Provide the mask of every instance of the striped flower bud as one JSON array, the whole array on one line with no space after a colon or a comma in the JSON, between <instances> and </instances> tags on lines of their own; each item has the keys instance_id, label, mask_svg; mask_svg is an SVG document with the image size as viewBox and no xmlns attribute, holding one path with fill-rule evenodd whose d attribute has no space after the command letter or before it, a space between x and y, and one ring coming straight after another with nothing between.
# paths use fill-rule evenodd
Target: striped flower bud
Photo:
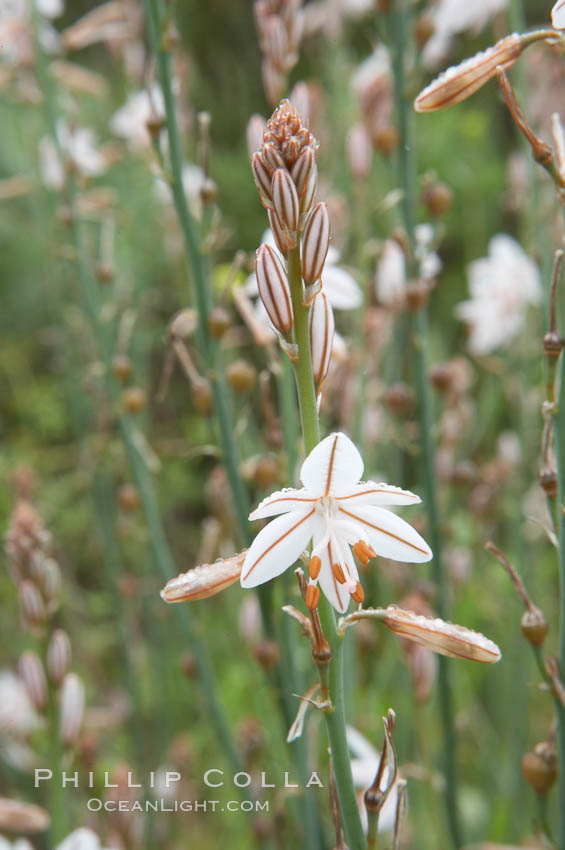
<instances>
[{"instance_id":1,"label":"striped flower bud","mask_svg":"<svg viewBox=\"0 0 565 850\"><path fill-rule=\"evenodd\" d=\"M0 802L0 832L29 835L44 832L49 828L51 821L49 813L39 806L27 802L1 797ZM1 846L17 847L25 850L32 846L24 840L11 844L2 838Z\"/></svg>"},{"instance_id":2,"label":"striped flower bud","mask_svg":"<svg viewBox=\"0 0 565 850\"><path fill-rule=\"evenodd\" d=\"M429 112L438 110L460 102L472 95L490 79L496 76L498 67L505 69L511 67L521 55L524 46L520 36L515 33L502 39L493 46L456 66L450 67L420 93L413 104L417 112Z\"/></svg>"},{"instance_id":3,"label":"striped flower bud","mask_svg":"<svg viewBox=\"0 0 565 850\"><path fill-rule=\"evenodd\" d=\"M310 313L310 343L313 374L316 385L321 385L327 374L330 364L335 327L332 308L324 292L319 292L313 300Z\"/></svg>"},{"instance_id":4,"label":"striped flower bud","mask_svg":"<svg viewBox=\"0 0 565 850\"><path fill-rule=\"evenodd\" d=\"M280 168L285 169L286 167L284 160L281 153L273 142L268 142L263 145L262 152L263 159L267 167L270 171L271 175L276 169Z\"/></svg>"},{"instance_id":5,"label":"striped flower bud","mask_svg":"<svg viewBox=\"0 0 565 850\"><path fill-rule=\"evenodd\" d=\"M299 201L297 192L293 181L288 171L284 168L278 168L273 174L271 186L271 194L274 208L283 227L287 229L291 234L298 230L299 217Z\"/></svg>"},{"instance_id":6,"label":"striped flower bud","mask_svg":"<svg viewBox=\"0 0 565 850\"><path fill-rule=\"evenodd\" d=\"M77 741L83 721L85 701L84 687L80 678L75 673L68 673L64 679L61 692L59 724L60 737L63 744L68 747L73 746Z\"/></svg>"},{"instance_id":7,"label":"striped flower bud","mask_svg":"<svg viewBox=\"0 0 565 850\"><path fill-rule=\"evenodd\" d=\"M24 619L33 627L39 627L45 618L45 605L42 596L37 586L33 581L25 580L19 584L19 597L21 609Z\"/></svg>"},{"instance_id":8,"label":"striped flower bud","mask_svg":"<svg viewBox=\"0 0 565 850\"><path fill-rule=\"evenodd\" d=\"M32 651L28 651L23 653L19 660L18 667L18 671L28 694L35 708L39 711L43 709L47 701L47 681L42 663L38 655Z\"/></svg>"},{"instance_id":9,"label":"striped flower bud","mask_svg":"<svg viewBox=\"0 0 565 850\"><path fill-rule=\"evenodd\" d=\"M299 197L303 197L307 190L310 179L314 173L315 163L315 155L313 149L309 147L303 150L296 160L291 171L291 175L296 187Z\"/></svg>"},{"instance_id":10,"label":"striped flower bud","mask_svg":"<svg viewBox=\"0 0 565 850\"><path fill-rule=\"evenodd\" d=\"M498 646L481 634L461 626L449 623L437 618L427 617L391 605L385 611L384 624L393 632L443 655L486 663L493 663L499 661L502 656Z\"/></svg>"},{"instance_id":11,"label":"striped flower bud","mask_svg":"<svg viewBox=\"0 0 565 850\"><path fill-rule=\"evenodd\" d=\"M58 684L63 681L69 669L71 661L71 646L69 638L66 632L61 629L57 629L53 633L49 642L47 653L47 668L50 678Z\"/></svg>"},{"instance_id":12,"label":"striped flower bud","mask_svg":"<svg viewBox=\"0 0 565 850\"><path fill-rule=\"evenodd\" d=\"M250 157L262 147L263 141L263 136L266 126L266 121L260 114L253 114L249 120L247 126L246 135L249 154Z\"/></svg>"},{"instance_id":13,"label":"striped flower bud","mask_svg":"<svg viewBox=\"0 0 565 850\"><path fill-rule=\"evenodd\" d=\"M283 255L296 246L296 238L294 234L292 235L287 232L280 222L276 213L274 210L267 210L271 230L278 248Z\"/></svg>"},{"instance_id":14,"label":"striped flower bud","mask_svg":"<svg viewBox=\"0 0 565 850\"><path fill-rule=\"evenodd\" d=\"M302 246L302 275L305 282L311 284L317 281L321 276L329 246L330 236L330 224L328 211L326 203L318 203L312 212L305 227Z\"/></svg>"},{"instance_id":15,"label":"striped flower bud","mask_svg":"<svg viewBox=\"0 0 565 850\"><path fill-rule=\"evenodd\" d=\"M294 321L288 281L286 272L281 261L271 247L265 244L256 251L256 275L259 292L262 302L273 325L280 333L287 334L292 328Z\"/></svg>"},{"instance_id":16,"label":"striped flower bud","mask_svg":"<svg viewBox=\"0 0 565 850\"><path fill-rule=\"evenodd\" d=\"M270 173L260 152L256 151L253 155L251 161L251 166L255 183L259 192L263 206L267 208L272 208L271 189L271 178Z\"/></svg>"},{"instance_id":17,"label":"striped flower bud","mask_svg":"<svg viewBox=\"0 0 565 850\"><path fill-rule=\"evenodd\" d=\"M168 603L187 601L193 601L213 596L220 592L234 583L239 579L247 550L230 558L219 560L212 564L205 564L194 568L169 581L161 593L161 598Z\"/></svg>"},{"instance_id":18,"label":"striped flower bud","mask_svg":"<svg viewBox=\"0 0 565 850\"><path fill-rule=\"evenodd\" d=\"M312 208L318 187L318 175L317 166L314 165L304 196L300 199L300 227L303 227Z\"/></svg>"}]
</instances>

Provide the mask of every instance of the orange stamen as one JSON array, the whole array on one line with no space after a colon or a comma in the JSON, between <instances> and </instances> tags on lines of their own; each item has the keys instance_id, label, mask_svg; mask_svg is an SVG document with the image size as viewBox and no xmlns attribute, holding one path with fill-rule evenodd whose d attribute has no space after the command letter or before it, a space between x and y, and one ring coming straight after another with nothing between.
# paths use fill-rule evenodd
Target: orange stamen
<instances>
[{"instance_id":1,"label":"orange stamen","mask_svg":"<svg viewBox=\"0 0 565 850\"><path fill-rule=\"evenodd\" d=\"M310 561L309 566L309 574L311 579L313 580L317 579L321 569L321 559L317 556L313 556Z\"/></svg>"},{"instance_id":2,"label":"orange stamen","mask_svg":"<svg viewBox=\"0 0 565 850\"><path fill-rule=\"evenodd\" d=\"M362 603L365 597L363 589L359 581L357 584L355 591L351 595L354 601L358 603Z\"/></svg>"},{"instance_id":3,"label":"orange stamen","mask_svg":"<svg viewBox=\"0 0 565 850\"><path fill-rule=\"evenodd\" d=\"M318 586L313 584L309 584L305 596L305 601L307 606L310 610L314 610L317 606L320 598L320 590Z\"/></svg>"},{"instance_id":4,"label":"orange stamen","mask_svg":"<svg viewBox=\"0 0 565 850\"><path fill-rule=\"evenodd\" d=\"M361 562L365 565L367 564L370 558L376 557L376 553L374 549L369 545L360 539L353 547L354 553Z\"/></svg>"},{"instance_id":5,"label":"orange stamen","mask_svg":"<svg viewBox=\"0 0 565 850\"><path fill-rule=\"evenodd\" d=\"M333 573L336 579L339 583L344 584L346 580L343 570L340 564L334 562L333 567Z\"/></svg>"}]
</instances>

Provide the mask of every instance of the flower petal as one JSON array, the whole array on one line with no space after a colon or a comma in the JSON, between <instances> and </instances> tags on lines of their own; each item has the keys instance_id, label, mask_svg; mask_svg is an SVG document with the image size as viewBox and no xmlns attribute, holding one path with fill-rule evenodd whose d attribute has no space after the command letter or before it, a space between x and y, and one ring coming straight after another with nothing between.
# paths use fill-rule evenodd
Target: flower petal
<instances>
[{"instance_id":1,"label":"flower petal","mask_svg":"<svg viewBox=\"0 0 565 850\"><path fill-rule=\"evenodd\" d=\"M320 442L307 457L302 466L300 473L301 480L307 489L318 496L339 495L340 492L348 491L358 483L363 472L363 461L359 452L353 443L345 434L339 432L332 434Z\"/></svg>"},{"instance_id":2,"label":"flower petal","mask_svg":"<svg viewBox=\"0 0 565 850\"><path fill-rule=\"evenodd\" d=\"M299 489L288 488L275 492L265 498L249 516L249 520L252 521L278 515L292 511L305 511L314 506L316 498L305 489Z\"/></svg>"},{"instance_id":3,"label":"flower petal","mask_svg":"<svg viewBox=\"0 0 565 850\"><path fill-rule=\"evenodd\" d=\"M392 512L380 507L372 506L355 507L351 512L340 505L339 512L344 514L351 519L359 521L366 530L371 544L379 556L405 562L416 563L428 561L433 557L431 550L425 541L412 526Z\"/></svg>"},{"instance_id":4,"label":"flower petal","mask_svg":"<svg viewBox=\"0 0 565 850\"><path fill-rule=\"evenodd\" d=\"M320 556L322 564L318 578L319 583L322 591L332 606L340 613L345 613L349 605L351 597L345 585L339 583L335 577L332 569L333 555L330 543L321 553Z\"/></svg>"},{"instance_id":5,"label":"flower petal","mask_svg":"<svg viewBox=\"0 0 565 850\"><path fill-rule=\"evenodd\" d=\"M383 483L377 483L373 481L361 482L346 493L341 494L337 497L344 507L349 509L349 506L366 505L382 506L393 505L404 505L417 504L421 502L420 497L409 491L390 485Z\"/></svg>"},{"instance_id":6,"label":"flower petal","mask_svg":"<svg viewBox=\"0 0 565 850\"><path fill-rule=\"evenodd\" d=\"M296 562L312 537L312 524L311 519L314 514L314 508L307 512L295 511L281 516L269 523L256 537L247 553L241 573L241 586L248 588L257 586L279 575Z\"/></svg>"},{"instance_id":7,"label":"flower petal","mask_svg":"<svg viewBox=\"0 0 565 850\"><path fill-rule=\"evenodd\" d=\"M327 263L322 274L323 286L323 290L332 306L336 309L341 310L352 310L358 308L362 303L363 297L361 289L351 274L344 269Z\"/></svg>"},{"instance_id":8,"label":"flower petal","mask_svg":"<svg viewBox=\"0 0 565 850\"><path fill-rule=\"evenodd\" d=\"M565 0L559 0L554 6L551 13L552 23L555 29L565 29Z\"/></svg>"}]
</instances>

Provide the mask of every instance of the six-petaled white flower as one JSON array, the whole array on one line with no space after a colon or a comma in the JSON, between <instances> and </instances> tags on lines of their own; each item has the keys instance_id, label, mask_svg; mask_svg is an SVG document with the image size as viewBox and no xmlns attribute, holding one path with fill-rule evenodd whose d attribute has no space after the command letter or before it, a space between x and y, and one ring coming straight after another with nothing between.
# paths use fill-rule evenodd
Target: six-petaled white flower
<instances>
[{"instance_id":1,"label":"six-petaled white flower","mask_svg":"<svg viewBox=\"0 0 565 850\"><path fill-rule=\"evenodd\" d=\"M255 587L279 575L296 562L311 540L313 544L309 569L310 579L306 601L312 607L316 606L320 593L318 584L332 605L340 612L346 611L351 597L360 602L364 599L354 555L364 564L377 555L399 561L414 562L427 561L433 556L429 546L409 524L384 506L419 504L420 498L411 492L386 484L360 481L364 466L357 448L344 433L334 433L327 437L308 455L301 468L300 476L304 488L278 491L266 498L250 516L250 521L279 515L258 534L247 553L241 573L242 587Z\"/></svg>"}]
</instances>

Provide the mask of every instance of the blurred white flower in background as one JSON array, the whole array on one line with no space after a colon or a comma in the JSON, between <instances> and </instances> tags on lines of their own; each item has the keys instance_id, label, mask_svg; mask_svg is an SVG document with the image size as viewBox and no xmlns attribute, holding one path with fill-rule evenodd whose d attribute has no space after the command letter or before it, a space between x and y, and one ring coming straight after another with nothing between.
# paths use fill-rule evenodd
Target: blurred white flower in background
<instances>
[{"instance_id":1,"label":"blurred white flower in background","mask_svg":"<svg viewBox=\"0 0 565 850\"><path fill-rule=\"evenodd\" d=\"M110 129L117 136L124 139L132 150L138 151L151 146L151 136L147 128L148 122L165 114L165 106L162 91L158 84L153 84L149 90L143 89L130 95L126 103L115 112L110 120Z\"/></svg>"},{"instance_id":2,"label":"blurred white flower in background","mask_svg":"<svg viewBox=\"0 0 565 850\"><path fill-rule=\"evenodd\" d=\"M352 756L351 765L354 786L359 792L358 801L361 817L365 831L367 830L367 815L363 800L364 793L373 783L379 766L380 754L360 732L349 726L346 731L348 747ZM379 833L391 831L395 825L398 796L398 777L388 795L379 815L378 828ZM381 784L381 790L385 791L388 787L389 777L389 770L388 766L384 768Z\"/></svg>"},{"instance_id":3,"label":"blurred white flower in background","mask_svg":"<svg viewBox=\"0 0 565 850\"><path fill-rule=\"evenodd\" d=\"M57 124L57 134L59 146L63 155L78 173L86 177L94 177L99 176L107 170L107 162L102 153L97 149L95 133L89 128L73 127L61 119ZM44 136L39 143L39 163L41 178L45 186L58 191L63 187L65 180L65 169L55 142L50 136Z\"/></svg>"},{"instance_id":4,"label":"blurred white flower in background","mask_svg":"<svg viewBox=\"0 0 565 850\"><path fill-rule=\"evenodd\" d=\"M465 31L476 33L480 31L490 19L508 6L510 0L475 0L471 2L467 0L440 0L430 11L430 16L434 29L434 33L426 44L423 51L423 60L425 65L430 68L434 68L444 60L448 54L451 47L454 36Z\"/></svg>"},{"instance_id":5,"label":"blurred white flower in background","mask_svg":"<svg viewBox=\"0 0 565 850\"><path fill-rule=\"evenodd\" d=\"M542 292L538 266L523 250L516 240L506 234L499 234L490 240L487 257L476 260L469 264L467 271L471 298L457 306L455 314L469 325L469 348L474 355L484 355L513 340L524 326L527 308L540 302Z\"/></svg>"},{"instance_id":6,"label":"blurred white flower in background","mask_svg":"<svg viewBox=\"0 0 565 850\"><path fill-rule=\"evenodd\" d=\"M191 213L196 219L200 219L202 214L202 200L201 191L206 181L206 177L203 171L200 167L193 164L187 164L183 166L182 175L182 179L183 187L188 204ZM158 200L165 205L173 205L173 200L172 189L163 177L155 177L155 190Z\"/></svg>"},{"instance_id":7,"label":"blurred white flower in background","mask_svg":"<svg viewBox=\"0 0 565 850\"><path fill-rule=\"evenodd\" d=\"M58 845L57 850L103 850L99 837L91 829L81 828L74 831L68 836Z\"/></svg>"},{"instance_id":8,"label":"blurred white flower in background","mask_svg":"<svg viewBox=\"0 0 565 850\"><path fill-rule=\"evenodd\" d=\"M33 47L32 8L31 4L35 0L0 0L0 59L12 64L26 63L30 61L33 54ZM59 34L48 21L61 15L64 10L63 0L36 0L36 6L39 17L39 34L44 49L49 53L57 52L59 45Z\"/></svg>"},{"instance_id":9,"label":"blurred white flower in background","mask_svg":"<svg viewBox=\"0 0 565 850\"><path fill-rule=\"evenodd\" d=\"M5 838L0 835L0 850L33 850L33 848L29 841L25 839L20 839L12 843Z\"/></svg>"},{"instance_id":10,"label":"blurred white flower in background","mask_svg":"<svg viewBox=\"0 0 565 850\"><path fill-rule=\"evenodd\" d=\"M35 711L22 680L10 670L2 670L0 674L0 735L6 734L21 738L25 738L37 727L38 719Z\"/></svg>"},{"instance_id":11,"label":"blurred white flower in background","mask_svg":"<svg viewBox=\"0 0 565 850\"><path fill-rule=\"evenodd\" d=\"M394 239L387 239L384 244L380 259L377 265L375 280L376 295L381 304L388 306L401 303L404 297L407 280L405 254L400 244ZM419 273L421 280L430 281L438 275L442 267L441 259L432 249L435 233L432 224L423 223L416 226L414 232L414 254L419 266Z\"/></svg>"}]
</instances>

